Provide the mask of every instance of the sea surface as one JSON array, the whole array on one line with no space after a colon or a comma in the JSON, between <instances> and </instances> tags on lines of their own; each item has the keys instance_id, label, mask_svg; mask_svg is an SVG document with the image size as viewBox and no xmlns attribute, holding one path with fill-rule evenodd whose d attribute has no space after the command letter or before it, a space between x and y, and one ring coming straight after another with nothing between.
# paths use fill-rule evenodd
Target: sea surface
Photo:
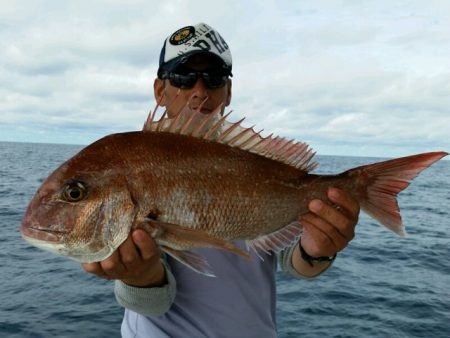
<instances>
[{"instance_id":1,"label":"sea surface","mask_svg":"<svg viewBox=\"0 0 450 338\"><path fill-rule=\"evenodd\" d=\"M395 337L446 338L450 336L450 161L440 161L422 174L398 197L408 234L407 238L401 238L380 226L365 215L361 215L355 238L336 260L333 267L316 280L296 280L279 272L278 277L278 303L277 318L280 338L295 337L321 338L326 337ZM25 208L37 188L52 170L79 150L81 146L14 143L0 143L0 337L119 337L123 310L115 301L112 282L100 280L84 272L78 263L32 247L21 238L18 230ZM318 156L321 173L336 173L352 167L380 160L372 158Z\"/></svg>"}]
</instances>

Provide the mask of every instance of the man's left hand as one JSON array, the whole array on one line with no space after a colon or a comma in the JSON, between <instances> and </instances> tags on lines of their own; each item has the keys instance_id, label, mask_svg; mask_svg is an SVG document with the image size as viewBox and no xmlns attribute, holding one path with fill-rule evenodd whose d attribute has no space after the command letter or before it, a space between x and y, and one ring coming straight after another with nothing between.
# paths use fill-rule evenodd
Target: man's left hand
<instances>
[{"instance_id":1,"label":"man's left hand","mask_svg":"<svg viewBox=\"0 0 450 338\"><path fill-rule=\"evenodd\" d=\"M332 256L346 247L350 241L354 238L355 232L355 227L358 221L359 213L360 209L358 201L357 201L344 191L336 188L329 188L327 194L328 198L334 205L334 207L320 200L312 200L309 204L309 212L301 217L301 222L303 225L303 233L301 239L301 244L304 250L311 256L319 257L322 256Z\"/></svg>"}]
</instances>

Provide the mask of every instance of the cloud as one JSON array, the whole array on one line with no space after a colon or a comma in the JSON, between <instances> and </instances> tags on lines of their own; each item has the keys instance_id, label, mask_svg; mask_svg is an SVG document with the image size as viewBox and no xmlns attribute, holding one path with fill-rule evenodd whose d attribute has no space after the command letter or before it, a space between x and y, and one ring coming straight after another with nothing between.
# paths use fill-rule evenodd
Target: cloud
<instances>
[{"instance_id":1,"label":"cloud","mask_svg":"<svg viewBox=\"0 0 450 338\"><path fill-rule=\"evenodd\" d=\"M450 29L446 23L450 4L442 2L402 1L359 2L339 1L292 2L282 5L275 1L222 1L173 1L169 2L104 0L68 2L36 1L28 3L9 1L0 7L0 82L0 139L36 141L68 142L64 135L71 132L71 142L87 143L100 136L112 132L139 129L154 104L152 87L163 39L172 31L186 24L204 21L217 28L226 39L233 53L233 108L235 117L247 116L248 123L285 136L309 142L318 152L361 155L367 154L391 156L417 150L450 149L450 141L444 129L450 122L449 81Z\"/></svg>"}]
</instances>

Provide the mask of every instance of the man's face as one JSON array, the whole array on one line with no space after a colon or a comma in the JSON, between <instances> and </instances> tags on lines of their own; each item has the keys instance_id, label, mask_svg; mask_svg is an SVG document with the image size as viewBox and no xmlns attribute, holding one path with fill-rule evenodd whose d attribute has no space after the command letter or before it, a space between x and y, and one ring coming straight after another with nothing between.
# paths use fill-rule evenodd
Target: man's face
<instances>
[{"instance_id":1,"label":"man's face","mask_svg":"<svg viewBox=\"0 0 450 338\"><path fill-rule=\"evenodd\" d=\"M201 112L205 114L211 113L219 106L223 103L223 108L229 105L231 98L231 81L229 78L223 87L217 88L208 88L203 79L199 77L192 88L178 88L171 84L169 80L155 79L154 88L154 94L157 101L160 102L160 105L166 107L168 113L168 117L172 118L178 114L181 110L187 106L191 109L198 109L201 105ZM185 73L190 71L194 72L196 71L210 73L214 73L215 65L208 58L203 55L195 55L188 60L179 71Z\"/></svg>"}]
</instances>

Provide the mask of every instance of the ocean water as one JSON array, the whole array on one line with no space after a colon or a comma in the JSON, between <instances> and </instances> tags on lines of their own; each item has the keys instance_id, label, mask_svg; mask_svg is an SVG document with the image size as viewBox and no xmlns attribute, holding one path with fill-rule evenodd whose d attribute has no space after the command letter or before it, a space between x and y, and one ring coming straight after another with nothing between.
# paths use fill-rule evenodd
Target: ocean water
<instances>
[{"instance_id":1,"label":"ocean water","mask_svg":"<svg viewBox=\"0 0 450 338\"><path fill-rule=\"evenodd\" d=\"M320 277L312 280L296 280L279 272L278 277L278 305L277 316L280 338L295 337L406 337L450 337L450 161L441 161L421 174L398 198L409 236L401 238L381 227L362 213L357 229L356 237L344 251L338 255L333 267ZM119 337L123 309L115 302L112 282L100 280L84 272L78 263L34 248L21 239L18 229L26 206L39 185L56 166L79 150L80 146L9 143L0 143L0 337ZM318 156L320 173L333 173L378 160L369 158Z\"/></svg>"}]
</instances>

